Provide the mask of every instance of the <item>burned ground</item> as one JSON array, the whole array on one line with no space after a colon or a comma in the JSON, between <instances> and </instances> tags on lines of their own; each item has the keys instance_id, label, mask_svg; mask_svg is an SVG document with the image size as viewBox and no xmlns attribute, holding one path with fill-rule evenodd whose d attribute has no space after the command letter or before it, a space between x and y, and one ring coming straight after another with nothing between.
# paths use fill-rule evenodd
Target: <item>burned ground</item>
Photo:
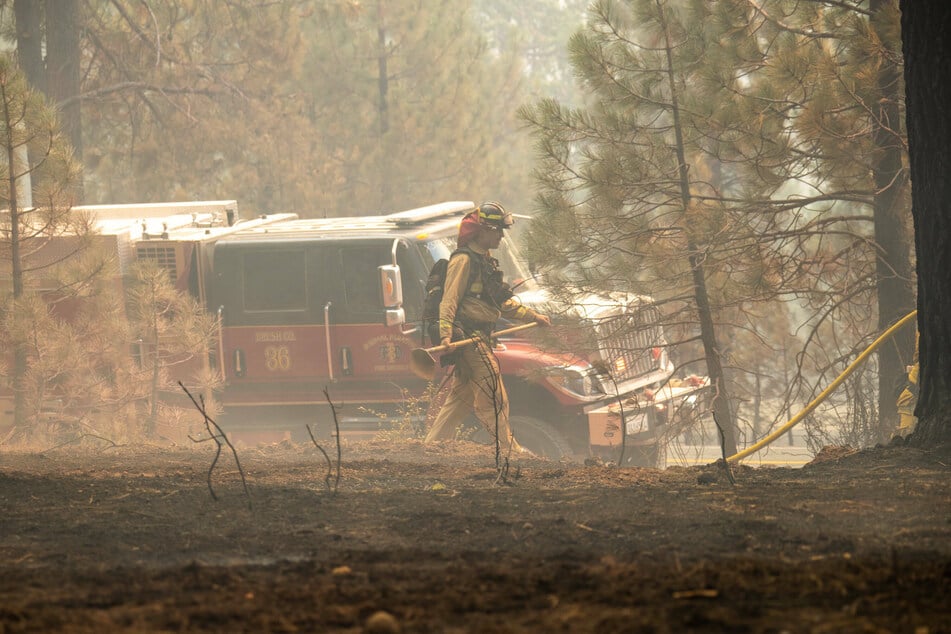
<instances>
[{"instance_id":1,"label":"burned ground","mask_svg":"<svg viewBox=\"0 0 951 634\"><path fill-rule=\"evenodd\" d=\"M490 449L466 442L432 446L401 440L344 446L339 481L314 446L288 444L238 449L247 494L233 456L226 451L207 480L215 447L121 447L0 452L0 632L406 632L951 632L951 486L949 453L896 446L859 452L825 451L802 470L733 468L733 483L719 465L658 471L519 459L500 480ZM370 620L378 610L393 616Z\"/></svg>"}]
</instances>

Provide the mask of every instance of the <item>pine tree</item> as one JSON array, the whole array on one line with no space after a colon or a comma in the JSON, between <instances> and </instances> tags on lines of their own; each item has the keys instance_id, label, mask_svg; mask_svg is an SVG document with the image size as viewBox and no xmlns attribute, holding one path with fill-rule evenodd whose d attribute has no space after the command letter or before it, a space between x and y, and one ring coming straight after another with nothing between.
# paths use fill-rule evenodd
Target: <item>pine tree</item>
<instances>
[{"instance_id":1,"label":"pine tree","mask_svg":"<svg viewBox=\"0 0 951 634\"><path fill-rule=\"evenodd\" d=\"M78 173L68 145L58 131L55 114L39 94L30 89L13 60L4 54L0 59L0 173L3 185L0 189L0 206L6 210L0 218L0 257L3 263L4 288L0 306L0 315L5 322L4 349L13 351L13 359L6 378L13 395L13 424L20 428L26 427L31 412L36 413L39 403L28 400L30 374L36 360L31 354L31 338L40 322L38 292L56 296L68 290L49 280L50 270L85 249L88 228L70 213ZM74 236L66 249L51 247L52 239L66 235Z\"/></svg>"},{"instance_id":2,"label":"pine tree","mask_svg":"<svg viewBox=\"0 0 951 634\"><path fill-rule=\"evenodd\" d=\"M237 198L248 208L265 212L299 203L285 187L301 179L311 154L300 154L301 144L311 136L296 91L301 41L297 30L301 8L295 1L256 6L206 1L187 3L176 0L147 3L93 2L84 5L82 53L88 67L82 87L84 125L87 201L121 202Z\"/></svg>"},{"instance_id":3,"label":"pine tree","mask_svg":"<svg viewBox=\"0 0 951 634\"><path fill-rule=\"evenodd\" d=\"M595 106L574 112L550 101L526 112L539 136L542 155L540 207L550 213L535 235L534 253L557 269L574 272L570 284L601 288L633 288L666 302L684 295L684 270L670 255L689 251L690 238L701 248L708 289L723 341L742 340L744 332L784 350L786 339L753 317L766 314L807 332L786 400L800 400L828 384L878 329L868 310L878 296L893 316L910 278L903 216L903 168L894 153L901 131L885 124L897 115L871 104L890 106L882 91L894 91L894 13L887 6L870 16L844 4L833 7L810 3L684 2L601 2L589 27L573 39L576 65ZM655 18L663 7L672 18L680 94L680 124L686 148L683 161L668 158L675 130L671 93L663 93L663 28ZM679 169L686 164L691 204L671 212L671 202L687 198L672 188ZM786 373L774 353L756 372ZM551 256L550 237L563 230L572 238ZM872 227L897 238L881 253ZM756 384L735 373L735 386ZM745 346L721 344L724 354ZM880 223L879 202L889 222ZM867 440L879 439L877 429Z\"/></svg>"},{"instance_id":4,"label":"pine tree","mask_svg":"<svg viewBox=\"0 0 951 634\"><path fill-rule=\"evenodd\" d=\"M749 92L753 98L781 104L785 126L763 135L787 146L780 173L788 180L800 183L801 213L825 244L819 247L804 229L792 247L811 253L830 292L808 294L807 304L818 317L813 322L834 319L839 332L822 345L830 349L830 367L840 364L842 331L848 331L856 346L864 346L868 335L883 331L914 308L914 273L911 261L912 230L901 99L901 57L897 1L878 0L862 5L783 2L760 3L749 19L767 54L761 69L762 78ZM897 424L895 393L903 382L905 365L911 362L914 334L909 328L880 350L878 361L878 417L872 440L886 440Z\"/></svg>"},{"instance_id":5,"label":"pine tree","mask_svg":"<svg viewBox=\"0 0 951 634\"><path fill-rule=\"evenodd\" d=\"M469 0L413 4L383 0L374 0L350 12L314 14L306 31L313 46L308 53L304 75L317 151L323 173L313 175L326 185L316 191L312 213L334 215L373 213L410 207L436 200L497 198L517 209L527 202L526 144L518 136L516 109L521 100L522 68L511 50L490 50L474 20Z\"/></svg>"},{"instance_id":6,"label":"pine tree","mask_svg":"<svg viewBox=\"0 0 951 634\"><path fill-rule=\"evenodd\" d=\"M517 46L489 46L470 0L412 5L387 0L359 3L343 0L314 4L292 0L256 5L203 1L160 0L146 4L106 0L82 3L80 57L85 68L80 93L63 104L82 103L86 201L124 202L233 197L255 211L296 211L306 216L367 213L456 198L498 198L518 209L529 201L528 145L519 133L515 112L528 82Z\"/></svg>"},{"instance_id":7,"label":"pine tree","mask_svg":"<svg viewBox=\"0 0 951 634\"><path fill-rule=\"evenodd\" d=\"M538 205L541 217L533 224L528 246L535 261L548 265L548 282L569 295L574 288L586 292L630 291L651 296L667 308L669 322L691 325L682 340L699 340L715 392L714 413L728 453L735 450L734 410L728 395L720 321L747 302L775 298L776 266L768 247L758 238L760 218L739 202L742 196L766 198L776 184L758 183L744 192L721 155L725 131L711 133L736 105L728 82L711 74L724 63L719 43L725 31L705 15L694 15L680 4L645 1L621 2L601 1L591 7L588 26L573 37L570 43L575 68L594 107L570 109L550 100L522 112L537 134L541 160L537 173L541 188ZM708 61L709 56L719 57L720 66Z\"/></svg>"},{"instance_id":8,"label":"pine tree","mask_svg":"<svg viewBox=\"0 0 951 634\"><path fill-rule=\"evenodd\" d=\"M551 96L562 103L577 104L582 96L573 80L571 64L565 43L583 23L588 0L522 0L516 3L508 0L481 0L473 5L475 16L473 22L486 37L489 49L495 52L514 51L522 62L526 96L532 101Z\"/></svg>"},{"instance_id":9,"label":"pine tree","mask_svg":"<svg viewBox=\"0 0 951 634\"><path fill-rule=\"evenodd\" d=\"M148 407L142 431L150 438L155 435L160 416L160 408L176 401L171 395L180 395L179 380L204 399L207 413L215 415L215 406L211 399L212 390L219 386L220 377L208 367L209 351L216 333L214 319L189 295L176 289L168 271L150 260L140 260L133 265L128 290L128 312L132 336L138 343L139 362L142 370L138 375L139 391L145 395Z\"/></svg>"}]
</instances>

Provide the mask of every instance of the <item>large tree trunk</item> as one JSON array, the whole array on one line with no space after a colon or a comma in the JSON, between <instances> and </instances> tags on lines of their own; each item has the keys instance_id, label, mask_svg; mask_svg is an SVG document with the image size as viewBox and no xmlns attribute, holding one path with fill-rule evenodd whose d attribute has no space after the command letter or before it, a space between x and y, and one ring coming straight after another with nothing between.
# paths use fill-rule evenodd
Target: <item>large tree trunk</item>
<instances>
[{"instance_id":1,"label":"large tree trunk","mask_svg":"<svg viewBox=\"0 0 951 634\"><path fill-rule=\"evenodd\" d=\"M903 199L907 178L902 162L903 148L899 111L900 89L900 67L884 55L877 81L881 96L875 121L874 144L878 150L872 164L873 176L876 188L874 203L874 221L875 239L878 249L876 264L879 330L884 331L915 308L911 254L913 238L906 220ZM905 385L906 368L912 361L914 346L914 330L906 327L879 351L879 440L888 440L898 427L897 393ZM883 34L890 25L879 23L890 18L890 13L884 10L895 0L870 0L871 28Z\"/></svg>"},{"instance_id":2,"label":"large tree trunk","mask_svg":"<svg viewBox=\"0 0 951 634\"><path fill-rule=\"evenodd\" d=\"M59 109L61 128L69 139L77 162L82 162L82 139L80 87L80 38L81 24L79 0L46 0L47 28L47 97Z\"/></svg>"},{"instance_id":3,"label":"large tree trunk","mask_svg":"<svg viewBox=\"0 0 951 634\"><path fill-rule=\"evenodd\" d=\"M42 29L41 4L33 0L15 0L14 7L18 63L32 87L38 91L45 92L46 87L45 78L45 68L42 53L43 44Z\"/></svg>"},{"instance_id":4,"label":"large tree trunk","mask_svg":"<svg viewBox=\"0 0 951 634\"><path fill-rule=\"evenodd\" d=\"M947 81L945 70L951 62L951 44L947 37L951 24L951 3L901 0L906 110L918 274L918 318L920 337L920 390L916 414L919 420L910 441L922 447L951 442L951 247L951 178L951 121L946 112L951 99L951 82Z\"/></svg>"},{"instance_id":5,"label":"large tree trunk","mask_svg":"<svg viewBox=\"0 0 951 634\"><path fill-rule=\"evenodd\" d=\"M42 4L34 0L14 0L14 8L17 49L17 62L32 88L44 94L46 93L46 74L43 56L43 33ZM19 193L29 195L29 199L21 198L24 202L32 203L32 193L28 177L23 191ZM29 161L32 166L38 162L39 157L29 156ZM27 149L27 155L31 150Z\"/></svg>"}]
</instances>

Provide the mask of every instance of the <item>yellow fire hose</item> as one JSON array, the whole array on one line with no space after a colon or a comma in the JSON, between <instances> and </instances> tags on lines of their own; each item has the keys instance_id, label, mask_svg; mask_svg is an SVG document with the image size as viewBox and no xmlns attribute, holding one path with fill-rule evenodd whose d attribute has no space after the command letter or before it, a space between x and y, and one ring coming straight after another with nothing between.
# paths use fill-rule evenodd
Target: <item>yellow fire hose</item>
<instances>
[{"instance_id":1,"label":"yellow fire hose","mask_svg":"<svg viewBox=\"0 0 951 634\"><path fill-rule=\"evenodd\" d=\"M738 461L755 452L774 441L800 422L822 402L860 365L884 342L892 336L897 331L916 317L918 311L912 311L889 328L861 353L831 384L800 412L781 427L756 443L737 453L725 459L729 462Z\"/></svg>"}]
</instances>

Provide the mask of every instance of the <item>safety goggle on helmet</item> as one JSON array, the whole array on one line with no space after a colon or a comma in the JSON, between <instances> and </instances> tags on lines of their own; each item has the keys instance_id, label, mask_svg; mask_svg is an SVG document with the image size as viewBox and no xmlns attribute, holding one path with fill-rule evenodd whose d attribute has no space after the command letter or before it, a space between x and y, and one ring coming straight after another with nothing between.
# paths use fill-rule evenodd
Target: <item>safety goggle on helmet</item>
<instances>
[{"instance_id":1,"label":"safety goggle on helmet","mask_svg":"<svg viewBox=\"0 0 951 634\"><path fill-rule=\"evenodd\" d=\"M498 229L509 229L514 223L514 218L512 214L506 211L500 203L496 202L484 202L477 209L477 216L480 224L486 225Z\"/></svg>"}]
</instances>

